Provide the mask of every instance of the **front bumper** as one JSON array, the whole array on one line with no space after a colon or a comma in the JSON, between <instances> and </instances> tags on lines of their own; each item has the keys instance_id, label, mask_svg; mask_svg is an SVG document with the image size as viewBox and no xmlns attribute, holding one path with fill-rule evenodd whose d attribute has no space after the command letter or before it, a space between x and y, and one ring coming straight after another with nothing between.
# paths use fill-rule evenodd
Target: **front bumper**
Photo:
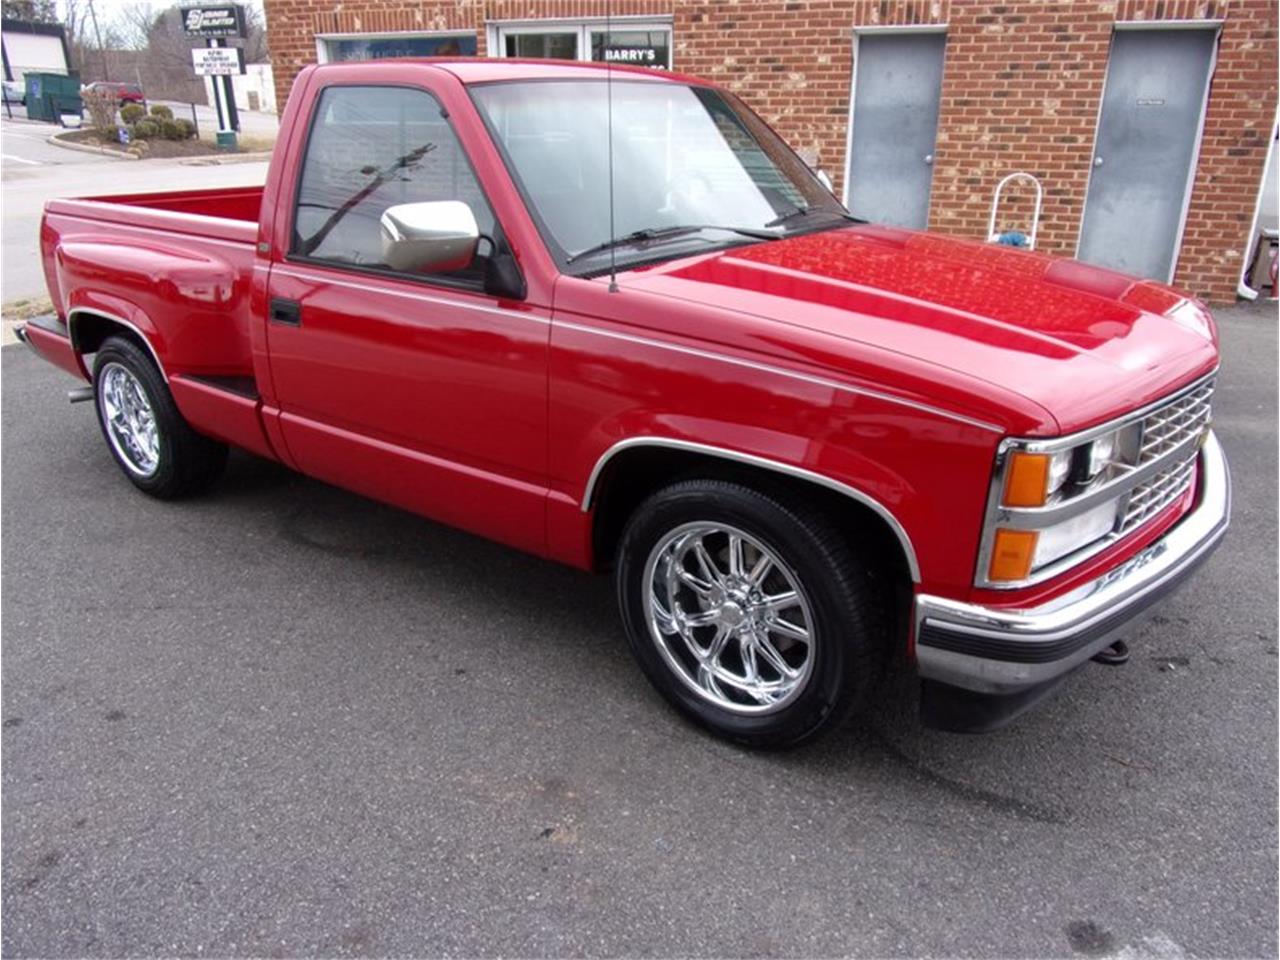
<instances>
[{"instance_id":1,"label":"front bumper","mask_svg":"<svg viewBox=\"0 0 1280 960\"><path fill-rule=\"evenodd\" d=\"M1208 557L1224 536L1230 517L1230 479L1226 458L1216 437L1209 432L1200 454L1198 502L1163 538L1098 579L1036 608L1005 610L924 595L916 597L915 618L917 665L924 684L922 707L926 724L945 729L974 731L994 728L1029 707L1068 673L1114 642L1116 635L1188 577Z\"/></svg>"}]
</instances>

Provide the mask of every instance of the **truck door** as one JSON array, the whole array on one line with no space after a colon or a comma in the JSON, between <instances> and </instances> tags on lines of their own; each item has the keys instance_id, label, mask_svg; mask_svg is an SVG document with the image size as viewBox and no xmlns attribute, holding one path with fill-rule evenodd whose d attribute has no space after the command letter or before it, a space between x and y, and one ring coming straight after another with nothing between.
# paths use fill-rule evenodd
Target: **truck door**
<instances>
[{"instance_id":1,"label":"truck door","mask_svg":"<svg viewBox=\"0 0 1280 960\"><path fill-rule=\"evenodd\" d=\"M421 87L335 85L324 88L314 100L292 204L290 249L276 254L269 274L267 345L284 440L297 467L308 474L535 552L543 548L549 319L546 311L484 293L482 258L505 240L464 150L437 98ZM433 274L397 272L384 262L380 226L382 213L397 204L460 199L471 208L482 235L477 260L462 269Z\"/></svg>"}]
</instances>

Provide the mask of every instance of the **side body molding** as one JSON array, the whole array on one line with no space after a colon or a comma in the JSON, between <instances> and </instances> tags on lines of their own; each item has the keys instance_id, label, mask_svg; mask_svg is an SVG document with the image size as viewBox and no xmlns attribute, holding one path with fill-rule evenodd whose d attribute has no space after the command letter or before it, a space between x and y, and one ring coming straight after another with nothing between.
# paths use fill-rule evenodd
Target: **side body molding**
<instances>
[{"instance_id":1,"label":"side body molding","mask_svg":"<svg viewBox=\"0 0 1280 960\"><path fill-rule=\"evenodd\" d=\"M584 512L590 511L599 480L609 462L618 454L629 449L648 446L681 450L738 462L818 484L850 498L869 508L885 521L897 539L904 553L913 583L919 583L921 579L915 549L905 530L893 514L880 502L853 487L809 470L750 454L689 441L652 436L638 436L616 442L602 454L591 471L579 508Z\"/></svg>"}]
</instances>

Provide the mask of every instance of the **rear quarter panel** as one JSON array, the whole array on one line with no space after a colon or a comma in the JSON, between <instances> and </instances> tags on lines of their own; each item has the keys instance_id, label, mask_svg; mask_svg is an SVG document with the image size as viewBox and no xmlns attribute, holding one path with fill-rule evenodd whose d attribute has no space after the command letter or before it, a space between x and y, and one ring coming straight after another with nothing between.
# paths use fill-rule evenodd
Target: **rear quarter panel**
<instances>
[{"instance_id":1,"label":"rear quarter panel","mask_svg":"<svg viewBox=\"0 0 1280 960\"><path fill-rule=\"evenodd\" d=\"M252 376L250 333L252 318L249 297L254 261L253 240L256 224L167 212L162 213L92 201L55 201L47 207L41 234L46 273L57 312L67 321L74 340L77 316L90 311L129 322L145 336L169 377L180 374ZM174 220L187 220L185 233L172 230Z\"/></svg>"},{"instance_id":2,"label":"rear quarter panel","mask_svg":"<svg viewBox=\"0 0 1280 960\"><path fill-rule=\"evenodd\" d=\"M154 355L182 414L198 431L265 456L276 455L263 433L258 399L210 387L196 377L254 378L254 359L251 342L255 312L250 306L257 222L100 201L54 201L46 207L41 240L44 267L56 310L66 324L71 346L80 357L86 348L82 334L95 315L129 326ZM228 199L231 205L244 205L243 197Z\"/></svg>"}]
</instances>

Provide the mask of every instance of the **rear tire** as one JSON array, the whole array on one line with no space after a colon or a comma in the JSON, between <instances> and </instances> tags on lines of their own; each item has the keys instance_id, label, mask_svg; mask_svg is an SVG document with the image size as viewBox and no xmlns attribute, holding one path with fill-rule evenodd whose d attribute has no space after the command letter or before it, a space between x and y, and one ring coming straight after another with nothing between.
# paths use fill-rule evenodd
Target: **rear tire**
<instances>
[{"instance_id":1,"label":"rear tire","mask_svg":"<svg viewBox=\"0 0 1280 960\"><path fill-rule=\"evenodd\" d=\"M619 602L631 650L653 685L683 714L726 739L751 747L772 748L791 746L835 727L864 702L881 671L888 642L880 595L870 567L822 512L740 484L717 480L690 480L661 489L635 510L621 538L615 570Z\"/></svg>"},{"instance_id":2,"label":"rear tire","mask_svg":"<svg viewBox=\"0 0 1280 960\"><path fill-rule=\"evenodd\" d=\"M182 417L162 375L149 355L132 340L116 335L107 339L96 353L93 374L95 403L99 424L111 454L130 481L141 490L160 499L173 499L206 490L223 472L228 454L227 446L196 433Z\"/></svg>"}]
</instances>

